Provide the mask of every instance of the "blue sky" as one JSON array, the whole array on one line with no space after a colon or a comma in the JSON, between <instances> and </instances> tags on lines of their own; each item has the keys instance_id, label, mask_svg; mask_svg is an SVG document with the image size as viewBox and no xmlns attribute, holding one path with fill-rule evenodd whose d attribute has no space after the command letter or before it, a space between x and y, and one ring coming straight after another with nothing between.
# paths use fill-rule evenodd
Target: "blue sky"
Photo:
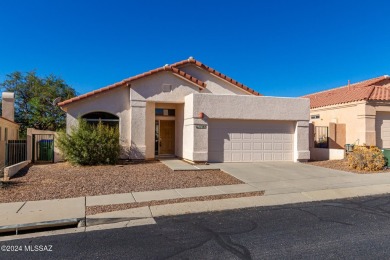
<instances>
[{"instance_id":1,"label":"blue sky","mask_svg":"<svg viewBox=\"0 0 390 260\"><path fill-rule=\"evenodd\" d=\"M193 56L204 63L266 95L277 96L297 96L346 84L348 79L354 82L390 73L390 21L388 13L390 6L388 1L239 1L115 1L62 1L33 1L1 0L0 5L0 81L4 81L4 76L14 71L25 71L36 70L39 75L55 74L61 77L81 94L116 82L139 73Z\"/></svg>"}]
</instances>

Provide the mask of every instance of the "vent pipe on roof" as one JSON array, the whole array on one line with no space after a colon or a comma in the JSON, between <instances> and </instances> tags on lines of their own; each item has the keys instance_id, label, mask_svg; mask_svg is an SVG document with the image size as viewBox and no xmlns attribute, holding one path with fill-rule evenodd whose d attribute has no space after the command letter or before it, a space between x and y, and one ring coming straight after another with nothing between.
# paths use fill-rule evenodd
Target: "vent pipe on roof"
<instances>
[{"instance_id":1,"label":"vent pipe on roof","mask_svg":"<svg viewBox=\"0 0 390 260\"><path fill-rule=\"evenodd\" d=\"M348 80L348 90L350 90L350 80Z\"/></svg>"}]
</instances>

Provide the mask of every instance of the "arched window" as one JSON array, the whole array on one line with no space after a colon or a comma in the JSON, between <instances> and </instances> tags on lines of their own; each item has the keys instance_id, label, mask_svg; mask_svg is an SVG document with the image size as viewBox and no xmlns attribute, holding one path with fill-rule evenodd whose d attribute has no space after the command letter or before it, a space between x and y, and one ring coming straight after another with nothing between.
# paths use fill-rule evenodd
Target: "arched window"
<instances>
[{"instance_id":1,"label":"arched window","mask_svg":"<svg viewBox=\"0 0 390 260\"><path fill-rule=\"evenodd\" d=\"M118 126L119 122L119 117L118 117L115 115L105 112L92 112L82 116L82 118L86 120L89 123L94 124L98 124L100 120L103 124L111 126Z\"/></svg>"}]
</instances>

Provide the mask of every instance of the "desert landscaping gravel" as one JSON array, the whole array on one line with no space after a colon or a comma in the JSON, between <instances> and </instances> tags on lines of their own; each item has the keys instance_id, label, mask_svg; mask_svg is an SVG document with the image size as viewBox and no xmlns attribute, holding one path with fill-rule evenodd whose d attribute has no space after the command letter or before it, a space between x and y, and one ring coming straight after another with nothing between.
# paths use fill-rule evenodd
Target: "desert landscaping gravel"
<instances>
[{"instance_id":1,"label":"desert landscaping gravel","mask_svg":"<svg viewBox=\"0 0 390 260\"><path fill-rule=\"evenodd\" d=\"M335 160L319 161L315 161L307 162L307 164L309 164L322 167L327 168L344 171L353 173L362 174L372 174L384 172L389 172L390 174L390 169L387 169L379 171L364 171L353 169L352 169L348 166L348 162L345 158L344 160Z\"/></svg>"},{"instance_id":2,"label":"desert landscaping gravel","mask_svg":"<svg viewBox=\"0 0 390 260\"><path fill-rule=\"evenodd\" d=\"M141 163L111 166L73 166L67 163L62 163L28 166L11 179L9 183L3 184L0 188L0 203L22 201L28 201L69 198L74 197L126 193L136 191L143 191L198 187L237 184L244 183L230 175L219 170L191 171L174 171L157 161L150 161Z\"/></svg>"},{"instance_id":3,"label":"desert landscaping gravel","mask_svg":"<svg viewBox=\"0 0 390 260\"><path fill-rule=\"evenodd\" d=\"M160 205L187 202L216 200L232 198L247 197L260 196L264 195L264 191L257 191L255 192L250 192L230 194L216 195L204 196L185 198L171 199L167 200L163 200L144 202L140 202L120 204L112 205L96 206L92 206L86 207L86 215L92 215L100 213L116 211L124 210L133 208Z\"/></svg>"}]
</instances>

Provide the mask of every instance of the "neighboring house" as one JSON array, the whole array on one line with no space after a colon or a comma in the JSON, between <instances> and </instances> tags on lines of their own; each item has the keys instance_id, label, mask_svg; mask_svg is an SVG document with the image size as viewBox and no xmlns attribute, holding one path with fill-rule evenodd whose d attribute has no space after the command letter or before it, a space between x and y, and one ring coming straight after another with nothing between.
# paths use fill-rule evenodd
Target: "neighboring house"
<instances>
[{"instance_id":1,"label":"neighboring house","mask_svg":"<svg viewBox=\"0 0 390 260\"><path fill-rule=\"evenodd\" d=\"M206 162L294 161L309 159L308 133L309 117L309 99L266 97L221 73L190 57L189 59L169 65L126 79L110 86L58 103L67 114L67 131L76 123L79 116L92 123L100 120L111 125L119 124L120 141L124 151L120 157L136 159L152 159L158 156L172 155L192 161Z\"/></svg>"},{"instance_id":2,"label":"neighboring house","mask_svg":"<svg viewBox=\"0 0 390 260\"><path fill-rule=\"evenodd\" d=\"M8 140L17 140L19 136L19 124L14 122L14 93L6 92L2 92L2 115L0 118L0 167L3 167L5 163L5 151L6 145L5 145Z\"/></svg>"},{"instance_id":3,"label":"neighboring house","mask_svg":"<svg viewBox=\"0 0 390 260\"><path fill-rule=\"evenodd\" d=\"M380 148L390 148L390 79L388 75L383 76L328 90L303 96L303 98L309 98L311 108L310 112L311 118L311 122L316 126L341 125L344 129L345 137L336 142L341 146L346 143L349 144L362 144L378 146Z\"/></svg>"}]
</instances>

